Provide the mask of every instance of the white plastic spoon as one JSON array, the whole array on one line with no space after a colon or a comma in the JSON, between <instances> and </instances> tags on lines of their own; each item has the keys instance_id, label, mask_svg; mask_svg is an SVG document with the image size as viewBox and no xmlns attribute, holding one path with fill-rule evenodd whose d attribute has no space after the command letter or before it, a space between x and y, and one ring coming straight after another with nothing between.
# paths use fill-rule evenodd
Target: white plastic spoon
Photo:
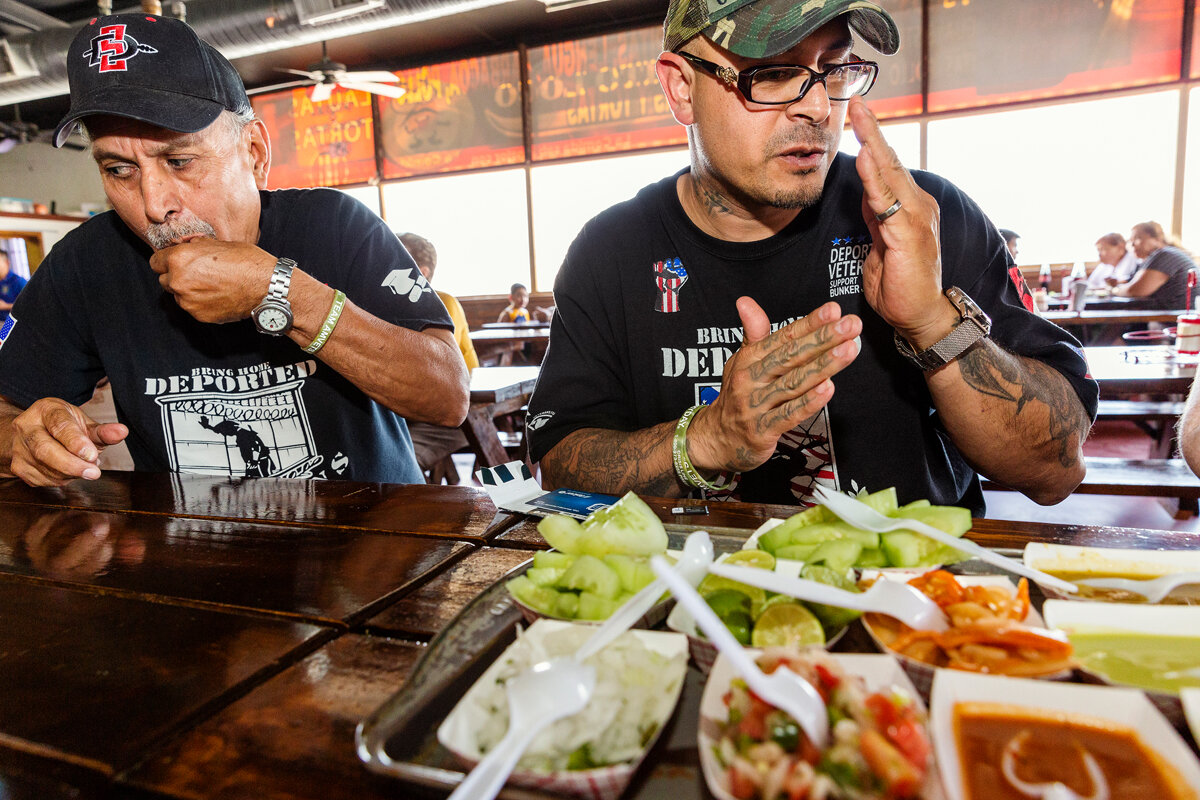
<instances>
[{"instance_id":1,"label":"white plastic spoon","mask_svg":"<svg viewBox=\"0 0 1200 800\"><path fill-rule=\"evenodd\" d=\"M576 653L575 658L581 662L613 641L651 609L668 587L661 579L655 579L613 612L584 643ZM698 530L691 533L686 539L682 554L673 569L693 586L697 585L704 576L713 560L713 547L707 531Z\"/></svg>"},{"instance_id":2,"label":"white plastic spoon","mask_svg":"<svg viewBox=\"0 0 1200 800\"><path fill-rule=\"evenodd\" d=\"M935 602L919 590L909 584L879 578L866 592L856 593L807 579L782 575L772 571L720 563L714 563L709 569L710 573L775 592L805 600L844 608L881 613L899 620L915 630L947 631L948 624L945 614Z\"/></svg>"},{"instance_id":3,"label":"white plastic spoon","mask_svg":"<svg viewBox=\"0 0 1200 800\"><path fill-rule=\"evenodd\" d=\"M672 569L670 563L660 556L653 556L650 562L651 568L663 581L720 653L731 662L753 692L766 702L788 713L797 723L815 746L824 750L829 740L828 712L819 694L811 684L782 665L769 675L765 674L737 641L704 600L686 580Z\"/></svg>"},{"instance_id":4,"label":"white plastic spoon","mask_svg":"<svg viewBox=\"0 0 1200 800\"><path fill-rule=\"evenodd\" d=\"M1179 586L1194 583L1200 583L1200 572L1182 572L1164 575L1153 579L1096 578L1076 580L1077 584L1091 587L1126 591L1144 596L1147 602L1152 604L1160 602L1173 590Z\"/></svg>"},{"instance_id":5,"label":"white plastic spoon","mask_svg":"<svg viewBox=\"0 0 1200 800\"><path fill-rule=\"evenodd\" d=\"M499 792L524 752L541 731L557 720L578 712L585 707L595 687L595 668L570 659L560 659L536 664L510 679L505 686L509 710L509 722L507 732L491 751L469 772L448 800L492 800Z\"/></svg>"},{"instance_id":6,"label":"white plastic spoon","mask_svg":"<svg viewBox=\"0 0 1200 800\"><path fill-rule=\"evenodd\" d=\"M933 539L1009 572L1029 578L1041 586L1053 588L1066 593L1075 593L1079 590L1076 585L1027 566L968 540L953 536L915 519L886 517L857 499L817 486L814 494L820 502L840 519L862 529L880 532L899 530L912 531Z\"/></svg>"}]
</instances>

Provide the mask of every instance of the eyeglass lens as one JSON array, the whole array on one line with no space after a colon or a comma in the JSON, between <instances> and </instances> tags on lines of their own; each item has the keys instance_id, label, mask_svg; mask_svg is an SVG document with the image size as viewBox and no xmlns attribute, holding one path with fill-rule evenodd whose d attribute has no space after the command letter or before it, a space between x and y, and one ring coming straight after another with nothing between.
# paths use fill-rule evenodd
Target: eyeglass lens
<instances>
[{"instance_id":1,"label":"eyeglass lens","mask_svg":"<svg viewBox=\"0 0 1200 800\"><path fill-rule=\"evenodd\" d=\"M750 100L754 102L771 103L785 103L797 100L809 90L819 75L801 66L775 66L755 70L750 78ZM869 64L849 64L828 70L824 81L830 100L847 100L869 88L874 72Z\"/></svg>"}]
</instances>

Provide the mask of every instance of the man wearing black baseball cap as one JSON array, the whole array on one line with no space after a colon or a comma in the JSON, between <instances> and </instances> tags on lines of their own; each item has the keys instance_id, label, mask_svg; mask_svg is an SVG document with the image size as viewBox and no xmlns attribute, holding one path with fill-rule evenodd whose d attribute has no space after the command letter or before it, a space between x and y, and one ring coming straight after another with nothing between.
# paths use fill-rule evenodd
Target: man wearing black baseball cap
<instances>
[{"instance_id":1,"label":"man wearing black baseball cap","mask_svg":"<svg viewBox=\"0 0 1200 800\"><path fill-rule=\"evenodd\" d=\"M905 170L863 100L882 67L855 54L855 37L886 56L899 49L898 28L883 7L865 0L670 0L656 72L675 119L688 128L690 166L590 221L571 247L555 282L556 315L527 424L532 459L539 460L546 484L614 493L635 490L667 497L688 494L778 503L813 504L815 487L855 492L896 487L901 503L921 499L984 510L979 471L1046 504L1068 495L1085 475L1080 447L1095 413L1098 391L1071 336L1025 310L1009 269L1014 266L995 227L963 193L937 176ZM857 159L837 152L846 118L862 145Z\"/></svg>"},{"instance_id":2,"label":"man wearing black baseball cap","mask_svg":"<svg viewBox=\"0 0 1200 800\"><path fill-rule=\"evenodd\" d=\"M85 126L112 211L90 219L54 246L0 330L0 471L35 485L58 485L78 477L96 479L99 450L125 439L137 470L196 472L218 475L320 477L392 482L421 482L404 418L459 425L468 408L467 373L452 336L449 316L391 230L366 208L334 189L266 191L271 149L265 125L255 118L240 78L229 62L181 21L139 13L94 18L76 36L67 54L72 106L55 133L58 145L79 125ZM102 376L110 378L120 423L97 424L79 409Z\"/></svg>"}]
</instances>

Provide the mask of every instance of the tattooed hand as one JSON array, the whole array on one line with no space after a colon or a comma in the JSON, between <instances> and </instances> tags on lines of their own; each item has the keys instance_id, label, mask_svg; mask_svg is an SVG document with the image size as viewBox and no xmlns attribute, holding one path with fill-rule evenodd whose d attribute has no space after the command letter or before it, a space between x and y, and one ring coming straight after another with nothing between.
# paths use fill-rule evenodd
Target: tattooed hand
<instances>
[{"instance_id":1,"label":"tattooed hand","mask_svg":"<svg viewBox=\"0 0 1200 800\"><path fill-rule=\"evenodd\" d=\"M858 316L842 317L839 305L829 301L809 315L771 333L769 320L759 305L747 296L736 301L745 332L743 347L725 364L721 392L712 405L697 414L688 431L688 452L695 466L705 471L745 471L761 465L771 456L781 435L826 406L834 391L832 376L844 369L859 354L855 340L863 326Z\"/></svg>"}]
</instances>

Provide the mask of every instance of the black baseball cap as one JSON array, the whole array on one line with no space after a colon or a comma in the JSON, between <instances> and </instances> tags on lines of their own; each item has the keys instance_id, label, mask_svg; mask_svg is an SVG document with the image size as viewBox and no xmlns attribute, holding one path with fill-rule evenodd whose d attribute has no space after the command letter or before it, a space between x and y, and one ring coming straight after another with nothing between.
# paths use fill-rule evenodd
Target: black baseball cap
<instances>
[{"instance_id":1,"label":"black baseball cap","mask_svg":"<svg viewBox=\"0 0 1200 800\"><path fill-rule=\"evenodd\" d=\"M242 80L231 64L214 48L202 40L190 26L175 18L136 13L93 17L75 37L68 50L67 61L71 108L55 130L54 145L60 148L82 118L93 115L111 115L134 119L174 131L189 133L200 131L212 124L224 109L239 113L251 108Z\"/></svg>"}]
</instances>

